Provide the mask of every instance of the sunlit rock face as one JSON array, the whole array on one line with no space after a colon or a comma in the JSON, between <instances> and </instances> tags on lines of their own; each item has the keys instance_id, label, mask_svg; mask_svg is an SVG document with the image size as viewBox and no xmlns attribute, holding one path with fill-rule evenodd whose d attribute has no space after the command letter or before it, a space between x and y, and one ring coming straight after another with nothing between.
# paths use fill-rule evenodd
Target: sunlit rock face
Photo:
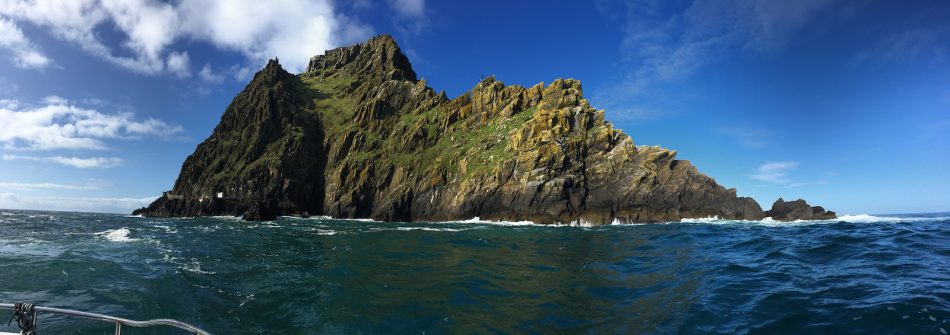
<instances>
[{"instance_id":1,"label":"sunlit rock face","mask_svg":"<svg viewBox=\"0 0 950 335\"><path fill-rule=\"evenodd\" d=\"M782 221L807 220L828 220L837 218L836 213L832 211L827 211L821 206L809 206L806 201L801 199L786 202L780 197L772 206L771 210L767 211L765 215L770 217L775 220Z\"/></svg>"},{"instance_id":2,"label":"sunlit rock face","mask_svg":"<svg viewBox=\"0 0 950 335\"><path fill-rule=\"evenodd\" d=\"M653 146L635 146L633 139L604 120L604 111L594 109L583 95L580 81L560 78L545 86L542 82L529 88L506 85L490 76L469 91L451 100L418 80L408 60L391 37L383 34L358 45L331 50L312 58L306 72L295 76L283 70L277 60L269 62L229 105L213 133L186 160L173 189L136 214L168 216L241 215L253 220L268 220L280 215L325 215L341 218L371 218L379 220L445 221L477 217L501 220L528 220L544 224L605 224L613 222L652 222L715 216L726 219L760 219L766 216L754 199L736 196L736 189L725 189L686 161L674 159L677 152Z\"/></svg>"}]
</instances>

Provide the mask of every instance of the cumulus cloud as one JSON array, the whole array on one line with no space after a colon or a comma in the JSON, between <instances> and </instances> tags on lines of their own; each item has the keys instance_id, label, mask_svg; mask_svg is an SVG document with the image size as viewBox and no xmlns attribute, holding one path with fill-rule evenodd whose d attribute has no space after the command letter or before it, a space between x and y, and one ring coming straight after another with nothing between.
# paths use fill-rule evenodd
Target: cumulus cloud
<instances>
[{"instance_id":1,"label":"cumulus cloud","mask_svg":"<svg viewBox=\"0 0 950 335\"><path fill-rule=\"evenodd\" d=\"M187 73L188 57L182 51L169 50L176 41L183 40L208 42L219 48L241 53L255 66L270 58L279 57L287 69L298 73L304 70L310 57L341 43L347 43L366 38L372 33L369 27L335 12L331 0L288 0L263 2L254 0L185 0L169 3L153 0L77 0L64 2L52 0L13 0L0 3L0 14L44 28L57 38L76 44L86 51L122 67L146 74L170 73L180 77ZM103 27L114 28L120 33L120 46L109 45L99 32ZM422 11L420 1L398 1L407 3L400 8L409 12Z\"/></svg>"},{"instance_id":2,"label":"cumulus cloud","mask_svg":"<svg viewBox=\"0 0 950 335\"><path fill-rule=\"evenodd\" d=\"M180 78L185 78L190 77L190 69L189 71L190 63L189 56L187 52L170 52L167 58L167 63L168 71L172 73Z\"/></svg>"},{"instance_id":3,"label":"cumulus cloud","mask_svg":"<svg viewBox=\"0 0 950 335\"><path fill-rule=\"evenodd\" d=\"M57 156L44 157L16 155L4 155L1 157L5 160L17 160L40 161L47 161L57 163L63 165L82 169L95 168L108 168L120 165L124 161L120 158L114 157L90 157L86 158Z\"/></svg>"},{"instance_id":4,"label":"cumulus cloud","mask_svg":"<svg viewBox=\"0 0 950 335\"><path fill-rule=\"evenodd\" d=\"M793 185L795 182L789 178L789 171L799 166L800 162L790 161L783 162L767 162L759 166L756 173L749 176L753 179L775 184L788 185Z\"/></svg>"},{"instance_id":5,"label":"cumulus cloud","mask_svg":"<svg viewBox=\"0 0 950 335\"><path fill-rule=\"evenodd\" d=\"M11 60L13 61L14 65L20 68L35 69L41 69L50 65L51 61L46 55L41 52L37 46L28 39L17 25L10 21L0 17L0 48L12 54Z\"/></svg>"},{"instance_id":6,"label":"cumulus cloud","mask_svg":"<svg viewBox=\"0 0 950 335\"><path fill-rule=\"evenodd\" d=\"M7 192L0 192L0 208L15 209L40 210L67 211L97 212L108 213L129 213L134 209L146 206L158 197L147 197L143 198L125 197L112 198L102 197L41 197L23 196Z\"/></svg>"},{"instance_id":7,"label":"cumulus cloud","mask_svg":"<svg viewBox=\"0 0 950 335\"><path fill-rule=\"evenodd\" d=\"M223 75L216 73L211 69L210 64L205 64L199 72L198 77L202 80L206 82L211 82L213 83L220 82L224 79Z\"/></svg>"},{"instance_id":8,"label":"cumulus cloud","mask_svg":"<svg viewBox=\"0 0 950 335\"><path fill-rule=\"evenodd\" d=\"M127 112L105 114L93 109L84 108L69 104L67 100L59 97L52 96L45 98L47 105L38 107L25 107L14 100L5 104L0 104L0 123L5 128L0 134L0 145L9 150L91 149L96 150L107 149L105 139L131 139L143 136L169 136L183 131L182 127L169 125L162 121L152 118L144 120L136 120L133 113ZM72 166L84 165L83 161L61 159L56 161Z\"/></svg>"}]
</instances>

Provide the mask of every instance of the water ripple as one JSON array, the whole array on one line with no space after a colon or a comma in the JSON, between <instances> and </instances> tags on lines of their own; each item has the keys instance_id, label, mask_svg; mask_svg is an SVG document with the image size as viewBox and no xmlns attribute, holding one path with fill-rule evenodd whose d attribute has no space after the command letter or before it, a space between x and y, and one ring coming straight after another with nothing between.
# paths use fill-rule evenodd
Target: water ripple
<instances>
[{"instance_id":1,"label":"water ripple","mask_svg":"<svg viewBox=\"0 0 950 335\"><path fill-rule=\"evenodd\" d=\"M595 228L538 226L473 220L439 223L398 223L350 220L282 218L270 223L250 223L227 218L157 219L98 214L3 211L0 226L6 234L0 239L0 302L25 301L134 318L172 317L192 322L216 333L676 333L688 334L855 333L942 333L950 329L950 215L908 216L845 216L840 219L815 222L736 221L705 219L673 224L617 225ZM110 325L55 316L41 317L44 333L105 333Z\"/></svg>"}]
</instances>

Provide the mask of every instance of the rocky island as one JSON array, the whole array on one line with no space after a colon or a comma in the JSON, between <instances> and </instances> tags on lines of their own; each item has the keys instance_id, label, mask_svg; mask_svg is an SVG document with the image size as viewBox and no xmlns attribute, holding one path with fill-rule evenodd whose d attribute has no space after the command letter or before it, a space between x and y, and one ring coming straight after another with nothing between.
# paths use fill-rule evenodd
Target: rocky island
<instances>
[{"instance_id":1,"label":"rocky island","mask_svg":"<svg viewBox=\"0 0 950 335\"><path fill-rule=\"evenodd\" d=\"M780 199L770 212L764 212L753 199L739 196L698 171L689 161L676 159L676 151L654 146L636 146L630 136L613 127L583 96L580 81L563 78L529 87L508 86L489 76L469 91L452 99L418 79L407 58L389 35L378 36L358 45L334 49L312 58L306 71L298 76L285 71L276 59L270 61L230 103L212 134L186 159L173 188L145 208L136 210L133 214L164 217L240 215L249 220L269 220L281 215L325 215L337 218L367 218L390 221L445 221L479 217L492 220L528 220L538 223L601 225L616 222L653 222L713 216L725 219L762 219L771 212L780 213L776 220L834 218L834 212L791 209Z\"/></svg>"},{"instance_id":2,"label":"rocky island","mask_svg":"<svg viewBox=\"0 0 950 335\"><path fill-rule=\"evenodd\" d=\"M766 216L779 221L806 220L827 220L837 218L836 213L832 211L826 211L822 206L811 206L807 204L805 200L800 199L786 202L780 197L772 206L771 210L765 212Z\"/></svg>"}]
</instances>

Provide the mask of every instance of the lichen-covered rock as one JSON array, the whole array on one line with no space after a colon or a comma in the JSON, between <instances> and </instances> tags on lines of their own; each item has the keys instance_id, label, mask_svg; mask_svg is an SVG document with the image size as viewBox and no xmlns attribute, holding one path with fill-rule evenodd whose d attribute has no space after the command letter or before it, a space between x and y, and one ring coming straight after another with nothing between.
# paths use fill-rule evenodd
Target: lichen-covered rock
<instances>
[{"instance_id":1,"label":"lichen-covered rock","mask_svg":"<svg viewBox=\"0 0 950 335\"><path fill-rule=\"evenodd\" d=\"M675 159L676 152L657 147L636 146L631 138L604 120L604 111L594 109L584 97L580 81L560 78L548 85L507 86L491 77L481 80L473 89L453 99L428 87L424 80L418 80L407 59L390 36L382 35L359 45L331 50L312 58L306 72L296 76L286 72L272 60L230 104L215 131L185 162L173 189L138 214L157 216L242 215L251 220L279 215L328 215L333 217L428 221L468 219L476 216L488 219L529 220L539 223L573 223L650 222L714 216L732 219L761 219L765 214L752 198L737 197L735 189L725 189L686 161Z\"/></svg>"},{"instance_id":2,"label":"lichen-covered rock","mask_svg":"<svg viewBox=\"0 0 950 335\"><path fill-rule=\"evenodd\" d=\"M826 210L820 206L811 206L801 199L786 202L780 197L772 206L770 210L765 213L765 215L775 220L782 221L807 220L829 220L837 218L835 212Z\"/></svg>"}]
</instances>

